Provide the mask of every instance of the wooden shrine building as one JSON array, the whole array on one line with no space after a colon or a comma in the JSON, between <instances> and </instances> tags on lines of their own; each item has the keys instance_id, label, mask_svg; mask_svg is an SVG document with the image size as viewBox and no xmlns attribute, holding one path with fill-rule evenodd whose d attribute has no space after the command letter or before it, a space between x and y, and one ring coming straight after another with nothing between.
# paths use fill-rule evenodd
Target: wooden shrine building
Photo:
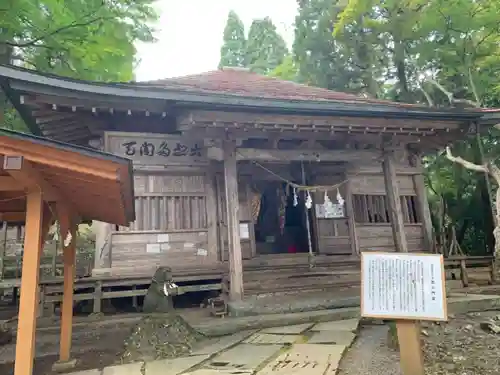
<instances>
[{"instance_id":1,"label":"wooden shrine building","mask_svg":"<svg viewBox=\"0 0 500 375\"><path fill-rule=\"evenodd\" d=\"M394 251L431 251L433 244L432 229L420 162L422 153L442 147L475 131L483 116L480 110L436 109L359 97L257 75L241 69L227 68L202 74L156 81L120 84L88 82L41 74L12 67L0 66L0 84L33 133L61 141L101 150L133 160L136 221L129 223L107 220L93 224L97 231L96 260L93 275L152 275L158 265L169 265L179 280L203 280L219 275L229 275L230 297L236 301L253 288L244 276L246 272L283 269L358 262L360 252L373 250ZM103 204L103 209L117 204L110 201ZM99 195L100 186L88 187Z\"/></svg>"},{"instance_id":2,"label":"wooden shrine building","mask_svg":"<svg viewBox=\"0 0 500 375\"><path fill-rule=\"evenodd\" d=\"M135 219L133 200L133 186L131 162L127 159L93 150L35 136L0 129L0 219L14 224L25 223L25 235L15 361L15 375L32 375L39 292L40 258L49 228L54 220L58 220L64 237L64 287L61 317L60 362L69 361L72 336L73 297L73 287L75 276L76 228L81 221L99 220L124 226Z\"/></svg>"}]
</instances>

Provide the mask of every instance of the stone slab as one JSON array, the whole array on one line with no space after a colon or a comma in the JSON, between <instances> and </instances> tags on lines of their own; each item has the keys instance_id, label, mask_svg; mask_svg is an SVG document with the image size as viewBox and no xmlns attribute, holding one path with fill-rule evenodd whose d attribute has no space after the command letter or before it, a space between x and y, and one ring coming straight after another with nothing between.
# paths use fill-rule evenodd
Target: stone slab
<instances>
[{"instance_id":1,"label":"stone slab","mask_svg":"<svg viewBox=\"0 0 500 375\"><path fill-rule=\"evenodd\" d=\"M359 323L359 319L345 319L347 320L342 320L326 322L316 324L311 330L314 331L342 331L353 332L357 330Z\"/></svg>"},{"instance_id":2,"label":"stone slab","mask_svg":"<svg viewBox=\"0 0 500 375\"><path fill-rule=\"evenodd\" d=\"M67 372L75 368L77 364L77 360L76 359L72 359L68 361L59 361L55 362L52 366L52 371L55 372Z\"/></svg>"},{"instance_id":3,"label":"stone slab","mask_svg":"<svg viewBox=\"0 0 500 375\"><path fill-rule=\"evenodd\" d=\"M93 369L91 370L87 370L75 372L71 372L70 374L67 375L101 375L102 371L103 370L97 369Z\"/></svg>"},{"instance_id":4,"label":"stone slab","mask_svg":"<svg viewBox=\"0 0 500 375\"><path fill-rule=\"evenodd\" d=\"M142 375L141 371L143 364L143 362L138 362L136 363L118 365L105 367L102 372L102 375Z\"/></svg>"},{"instance_id":5,"label":"stone slab","mask_svg":"<svg viewBox=\"0 0 500 375\"><path fill-rule=\"evenodd\" d=\"M235 345L240 342L244 340L257 331L253 330L251 331L245 331L236 333L228 336L224 336L211 339L202 342L200 347L195 346L192 351L191 355L212 355L217 353L230 347Z\"/></svg>"},{"instance_id":6,"label":"stone slab","mask_svg":"<svg viewBox=\"0 0 500 375\"><path fill-rule=\"evenodd\" d=\"M196 356L193 356L170 359L158 360L146 363L145 375L177 375L201 363L209 358L209 355L200 355Z\"/></svg>"},{"instance_id":7,"label":"stone slab","mask_svg":"<svg viewBox=\"0 0 500 375\"><path fill-rule=\"evenodd\" d=\"M234 371L234 369L232 370L225 370L205 369L198 369L196 370L191 372L187 372L182 375L231 375L235 374L242 375L251 375L255 372L251 370L240 370Z\"/></svg>"},{"instance_id":8,"label":"stone slab","mask_svg":"<svg viewBox=\"0 0 500 375\"><path fill-rule=\"evenodd\" d=\"M335 374L346 346L342 345L328 345L306 344L296 344L287 352L282 354L275 360L266 365L262 370L258 372L258 375L314 375Z\"/></svg>"},{"instance_id":9,"label":"stone slab","mask_svg":"<svg viewBox=\"0 0 500 375\"><path fill-rule=\"evenodd\" d=\"M350 346L352 342L355 338L355 334L351 332L345 331L320 331L313 334L308 341L308 343L313 344L334 344L341 345Z\"/></svg>"},{"instance_id":10,"label":"stone slab","mask_svg":"<svg viewBox=\"0 0 500 375\"><path fill-rule=\"evenodd\" d=\"M245 373L245 371L253 372L264 362L275 355L277 355L282 347L282 345L262 345L240 344L214 357L204 368L209 369L216 370L222 373L227 372L231 373L232 372Z\"/></svg>"},{"instance_id":11,"label":"stone slab","mask_svg":"<svg viewBox=\"0 0 500 375\"><path fill-rule=\"evenodd\" d=\"M274 334L287 334L285 335L292 334L300 334L311 328L312 324L313 323L306 323L304 324L293 325L278 327L268 328L261 331L260 330L261 333Z\"/></svg>"},{"instance_id":12,"label":"stone slab","mask_svg":"<svg viewBox=\"0 0 500 375\"><path fill-rule=\"evenodd\" d=\"M256 333L244 340L244 343L249 344L258 345L281 344L281 345L288 344L292 344L301 338L303 336L297 335L275 334Z\"/></svg>"}]
</instances>

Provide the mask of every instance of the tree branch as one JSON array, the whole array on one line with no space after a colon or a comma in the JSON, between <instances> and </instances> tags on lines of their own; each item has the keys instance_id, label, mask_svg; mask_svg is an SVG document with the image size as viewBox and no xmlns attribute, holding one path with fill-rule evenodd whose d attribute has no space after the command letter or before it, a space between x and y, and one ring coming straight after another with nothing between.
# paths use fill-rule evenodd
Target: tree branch
<instances>
[{"instance_id":1,"label":"tree branch","mask_svg":"<svg viewBox=\"0 0 500 375\"><path fill-rule=\"evenodd\" d=\"M446 147L446 155L447 159L453 162L461 165L467 169L485 173L489 174L489 170L487 166L485 165L478 165L468 161L460 157L454 156L453 155L451 151L450 147Z\"/></svg>"},{"instance_id":2,"label":"tree branch","mask_svg":"<svg viewBox=\"0 0 500 375\"><path fill-rule=\"evenodd\" d=\"M30 47L38 47L41 45L37 44L47 38L51 37L62 32L75 28L88 26L96 22L101 21L109 20L115 17L96 17L98 18L93 18L85 22L74 22L47 33L45 35L37 37L31 40L25 42L19 43L8 41L0 41L0 44L8 45L8 46L21 48Z\"/></svg>"},{"instance_id":3,"label":"tree branch","mask_svg":"<svg viewBox=\"0 0 500 375\"><path fill-rule=\"evenodd\" d=\"M450 104L451 106L455 103L460 103L469 105L474 107L479 108L481 107L480 103L467 99L458 99L454 97L453 93L447 90L443 86L433 79L429 78L427 78L427 82L431 83L432 84L437 88L447 97Z\"/></svg>"}]
</instances>

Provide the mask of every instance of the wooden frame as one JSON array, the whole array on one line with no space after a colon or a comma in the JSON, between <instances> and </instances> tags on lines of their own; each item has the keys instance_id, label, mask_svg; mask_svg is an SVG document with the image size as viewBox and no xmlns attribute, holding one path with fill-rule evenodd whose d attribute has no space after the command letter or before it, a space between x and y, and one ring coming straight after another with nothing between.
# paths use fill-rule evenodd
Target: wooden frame
<instances>
[{"instance_id":1,"label":"wooden frame","mask_svg":"<svg viewBox=\"0 0 500 375\"><path fill-rule=\"evenodd\" d=\"M68 145L62 145L38 138L7 131L0 133L0 174L6 183L0 193L8 196L14 191L17 195L12 198L0 200L0 210L4 215L4 221L10 216L5 214L7 210L17 210L10 220L19 221L19 214L25 214L26 231L24 245L19 313L16 346L15 375L32 375L35 350L35 337L39 303L39 276L40 262L46 235L53 220L57 219L60 223L66 248L63 255L64 261L64 286L60 346L60 361L65 362L70 360L73 311L73 296L75 273L75 256L76 226L82 219L94 215L89 209L82 211L76 200L80 199L88 200L96 197L91 193L70 197L66 194L68 186L72 184L65 177L55 180L60 174L59 170L68 171L79 184L90 179L91 183L107 185L118 182L120 189L114 191L107 189L108 198L120 202L111 213L94 207L95 216L114 220L118 223L124 223L133 218L133 213L127 216L127 208L131 207L130 163L124 159L103 160L100 154L72 150ZM88 167L88 163L93 164L93 168Z\"/></svg>"}]
</instances>

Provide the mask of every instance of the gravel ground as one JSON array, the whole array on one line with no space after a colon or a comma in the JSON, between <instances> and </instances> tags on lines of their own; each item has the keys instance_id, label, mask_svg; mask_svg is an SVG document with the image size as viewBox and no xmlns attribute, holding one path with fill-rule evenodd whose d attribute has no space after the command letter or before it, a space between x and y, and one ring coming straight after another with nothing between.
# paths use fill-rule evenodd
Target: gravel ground
<instances>
[{"instance_id":1,"label":"gravel ground","mask_svg":"<svg viewBox=\"0 0 500 375\"><path fill-rule=\"evenodd\" d=\"M426 371L426 375L500 375L500 359L498 352L500 345L500 311L489 311L491 312L474 313L451 316L447 323L422 323L422 334ZM388 327L383 325L375 325L362 327L355 342L343 358L340 365L340 375L401 375L398 352L388 347ZM485 322L493 326L493 330L485 326Z\"/></svg>"},{"instance_id":2,"label":"gravel ground","mask_svg":"<svg viewBox=\"0 0 500 375\"><path fill-rule=\"evenodd\" d=\"M384 325L375 325L362 327L355 342L341 361L339 375L401 375L399 360L399 354L387 346L388 327Z\"/></svg>"}]
</instances>

